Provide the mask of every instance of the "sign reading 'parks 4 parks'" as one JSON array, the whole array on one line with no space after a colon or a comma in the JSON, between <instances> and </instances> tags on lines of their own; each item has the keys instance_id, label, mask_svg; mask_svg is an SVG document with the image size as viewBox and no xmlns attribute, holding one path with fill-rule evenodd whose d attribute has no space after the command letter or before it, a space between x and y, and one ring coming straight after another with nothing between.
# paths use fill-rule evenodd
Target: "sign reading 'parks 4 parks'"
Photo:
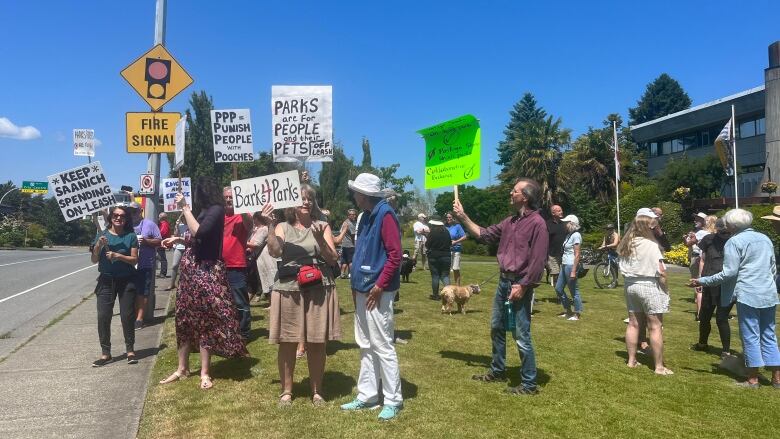
<instances>
[{"instance_id":1,"label":"sign reading 'parks 4 parks'","mask_svg":"<svg viewBox=\"0 0 780 439\"><path fill-rule=\"evenodd\" d=\"M272 86L272 149L275 162L293 162L297 161L320 162L332 161L333 150L332 131L332 86Z\"/></svg>"},{"instance_id":2,"label":"sign reading 'parks 4 parks'","mask_svg":"<svg viewBox=\"0 0 780 439\"><path fill-rule=\"evenodd\" d=\"M265 204L271 203L275 209L280 209L302 205L302 201L298 171L295 170L231 182L234 210L236 214L259 212Z\"/></svg>"},{"instance_id":3,"label":"sign reading 'parks 4 parks'","mask_svg":"<svg viewBox=\"0 0 780 439\"><path fill-rule=\"evenodd\" d=\"M237 162L249 162L254 161L252 134L252 130L249 109L234 109L230 110L211 110L211 117L215 163Z\"/></svg>"},{"instance_id":4,"label":"sign reading 'parks 4 parks'","mask_svg":"<svg viewBox=\"0 0 780 439\"><path fill-rule=\"evenodd\" d=\"M465 115L418 131L425 139L426 146L425 161L426 165L425 174L425 189L430 189L461 184L480 179L480 135L481 131L478 120L472 115Z\"/></svg>"},{"instance_id":5,"label":"sign reading 'parks 4 parks'","mask_svg":"<svg viewBox=\"0 0 780 439\"><path fill-rule=\"evenodd\" d=\"M53 192L63 215L66 221L72 221L114 205L115 201L113 194L103 172L101 164L97 161L90 164L77 167L48 176L49 186Z\"/></svg>"}]
</instances>

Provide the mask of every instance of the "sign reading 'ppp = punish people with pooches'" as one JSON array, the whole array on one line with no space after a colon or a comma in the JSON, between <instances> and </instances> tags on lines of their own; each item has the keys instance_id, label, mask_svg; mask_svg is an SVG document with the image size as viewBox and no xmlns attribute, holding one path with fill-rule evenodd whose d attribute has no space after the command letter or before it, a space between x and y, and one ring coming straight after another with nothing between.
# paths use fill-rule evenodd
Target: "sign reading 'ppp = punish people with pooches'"
<instances>
[{"instance_id":1,"label":"sign reading 'ppp = punish people with pooches'","mask_svg":"<svg viewBox=\"0 0 780 439\"><path fill-rule=\"evenodd\" d=\"M71 221L112 206L116 203L109 184L106 179L100 162L94 162L90 164L74 168L48 176L49 187L53 191L58 204L66 221Z\"/></svg>"},{"instance_id":2,"label":"sign reading 'ppp = punish people with pooches'","mask_svg":"<svg viewBox=\"0 0 780 439\"><path fill-rule=\"evenodd\" d=\"M249 109L235 109L231 110L211 110L211 118L215 163L238 162L249 162L254 161L254 159L251 122Z\"/></svg>"},{"instance_id":3,"label":"sign reading 'ppp = punish people with pooches'","mask_svg":"<svg viewBox=\"0 0 780 439\"><path fill-rule=\"evenodd\" d=\"M231 182L234 210L235 214L253 213L261 210L266 204L271 203L275 209L279 209L298 206L302 205L302 199L298 171L289 171L281 173L241 180Z\"/></svg>"},{"instance_id":4,"label":"sign reading 'ppp = punish people with pooches'","mask_svg":"<svg viewBox=\"0 0 780 439\"><path fill-rule=\"evenodd\" d=\"M186 201L187 205L192 206L191 191L191 180L188 176L181 179L181 188L179 185L179 178L162 179L162 193L164 208L164 212L173 212L181 210L175 201L175 197L178 192L182 192Z\"/></svg>"},{"instance_id":5,"label":"sign reading 'ppp = punish people with pooches'","mask_svg":"<svg viewBox=\"0 0 780 439\"><path fill-rule=\"evenodd\" d=\"M425 168L425 189L430 189L461 184L480 179L480 129L478 120L472 115L465 115L428 128L417 131L424 137L426 143Z\"/></svg>"},{"instance_id":6,"label":"sign reading 'ppp = punish people with pooches'","mask_svg":"<svg viewBox=\"0 0 780 439\"><path fill-rule=\"evenodd\" d=\"M332 131L332 86L272 86L272 149L275 162L288 162L303 161L314 162L332 161L333 150Z\"/></svg>"}]
</instances>

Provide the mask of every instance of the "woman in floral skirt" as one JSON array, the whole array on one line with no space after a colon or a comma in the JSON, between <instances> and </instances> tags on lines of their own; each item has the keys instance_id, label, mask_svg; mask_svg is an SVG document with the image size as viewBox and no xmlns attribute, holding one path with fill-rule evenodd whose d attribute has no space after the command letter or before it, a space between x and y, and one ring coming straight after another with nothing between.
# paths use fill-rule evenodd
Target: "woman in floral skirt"
<instances>
[{"instance_id":1,"label":"woman in floral skirt","mask_svg":"<svg viewBox=\"0 0 780 439\"><path fill-rule=\"evenodd\" d=\"M189 355L192 350L199 349L201 361L201 389L209 389L214 385L209 373L211 353L225 357L238 357L247 356L248 352L240 333L233 300L228 285L224 262L220 260L224 222L224 204L222 192L212 177L200 177L195 185L194 202L198 214L196 219L190 207L184 203L184 197L178 193L175 200L181 207L184 219L189 229L189 236L167 238L162 242L166 247L182 241L187 247L180 263L179 274L180 278L175 307L177 344L178 348L178 369L159 384L166 384L186 378L189 374Z\"/></svg>"}]
</instances>

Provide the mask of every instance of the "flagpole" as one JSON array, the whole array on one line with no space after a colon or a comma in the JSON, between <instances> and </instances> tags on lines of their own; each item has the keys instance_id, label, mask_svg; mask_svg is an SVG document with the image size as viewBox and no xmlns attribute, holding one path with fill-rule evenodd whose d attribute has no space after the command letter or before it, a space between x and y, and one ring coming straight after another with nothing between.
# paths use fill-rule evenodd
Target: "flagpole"
<instances>
[{"instance_id":1,"label":"flagpole","mask_svg":"<svg viewBox=\"0 0 780 439\"><path fill-rule=\"evenodd\" d=\"M732 151L733 159L734 179L735 201L735 208L739 208L738 195L738 180L737 175L736 148L736 126L737 122L735 116L735 108L733 104L731 105L732 119Z\"/></svg>"},{"instance_id":2,"label":"flagpole","mask_svg":"<svg viewBox=\"0 0 780 439\"><path fill-rule=\"evenodd\" d=\"M619 190L619 183L620 179L619 170L618 145L616 130L616 121L613 120L613 130L614 150L615 172L615 179L616 201L617 223L617 229L619 236L621 233L620 213Z\"/></svg>"}]
</instances>

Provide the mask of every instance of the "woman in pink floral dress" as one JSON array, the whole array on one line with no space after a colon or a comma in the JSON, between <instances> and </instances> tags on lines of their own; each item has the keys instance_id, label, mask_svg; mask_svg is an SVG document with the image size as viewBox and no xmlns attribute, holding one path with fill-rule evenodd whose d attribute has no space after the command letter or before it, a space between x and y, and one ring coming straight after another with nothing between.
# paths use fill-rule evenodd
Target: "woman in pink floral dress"
<instances>
[{"instance_id":1,"label":"woman in pink floral dress","mask_svg":"<svg viewBox=\"0 0 780 439\"><path fill-rule=\"evenodd\" d=\"M177 242L184 242L187 247L180 263L179 274L180 278L175 307L177 344L178 348L178 369L159 384L166 384L186 378L189 374L188 356L192 350L199 349L201 361L201 389L209 389L214 385L209 373L211 353L225 357L240 357L249 355L240 333L233 300L228 286L224 262L220 260L224 222L224 208L222 192L211 177L201 177L195 184L194 202L199 213L196 218L187 204L182 205L182 213L191 235L186 237L172 237L164 240L162 244L167 247ZM178 193L176 203L183 203L184 197Z\"/></svg>"}]
</instances>

